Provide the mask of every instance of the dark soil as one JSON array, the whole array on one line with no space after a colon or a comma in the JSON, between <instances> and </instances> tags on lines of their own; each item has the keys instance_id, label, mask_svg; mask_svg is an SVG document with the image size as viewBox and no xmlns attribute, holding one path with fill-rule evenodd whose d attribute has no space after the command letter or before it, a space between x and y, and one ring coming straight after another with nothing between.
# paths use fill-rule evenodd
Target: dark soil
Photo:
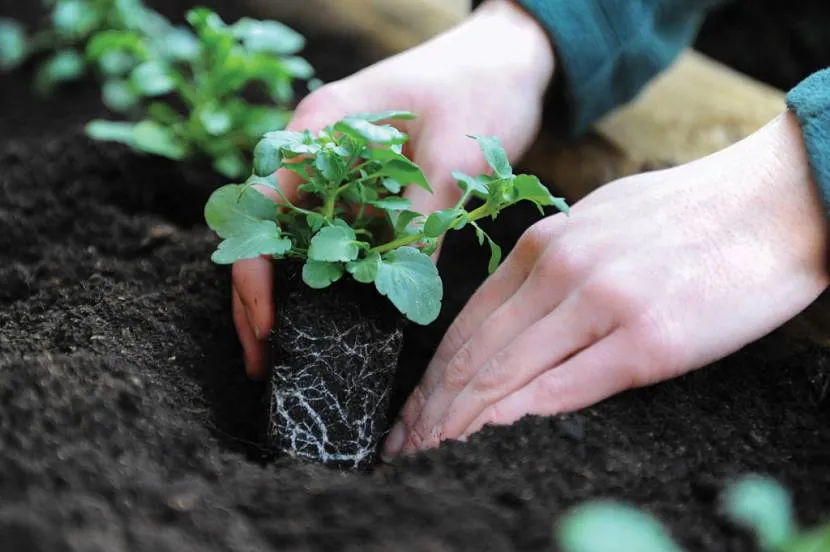
<instances>
[{"instance_id":1,"label":"dark soil","mask_svg":"<svg viewBox=\"0 0 830 552\"><path fill-rule=\"evenodd\" d=\"M49 103L32 98L26 73L0 79L0 541L9 551L368 550L550 550L553 521L569 507L590 497L609 496L628 500L660 516L689 550L752 551L750 539L724 522L716 510L716 496L730 477L753 470L773 474L794 489L800 520L811 525L830 512L830 405L822 400L830 354L798 346L775 334L718 364L675 381L619 396L578 414L548 418L529 417L508 428L488 428L465 444L453 443L366 474L347 474L270 454L261 437L265 385L246 380L230 317L229 271L208 261L217 240L201 225L201 207L211 189L222 182L199 164L183 167L84 139L79 124L102 113L94 86L72 86ZM448 292L440 322L427 329L410 325L406 331L397 404L417 378L449 321L484 276L487 256L465 231L449 238L440 266ZM350 41L316 36L308 55L329 80L352 71L367 61ZM516 209L500 218L493 237L509 246L537 216L532 209ZM0 15L25 7L23 1L0 0ZM171 12L189 3L165 2Z\"/></svg>"}]
</instances>

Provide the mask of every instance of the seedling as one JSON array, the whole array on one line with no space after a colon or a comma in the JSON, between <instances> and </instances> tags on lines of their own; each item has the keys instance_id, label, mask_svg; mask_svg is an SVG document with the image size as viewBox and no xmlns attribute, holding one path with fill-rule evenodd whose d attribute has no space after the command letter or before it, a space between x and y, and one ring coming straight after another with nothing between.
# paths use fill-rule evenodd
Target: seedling
<instances>
[{"instance_id":1,"label":"seedling","mask_svg":"<svg viewBox=\"0 0 830 552\"><path fill-rule=\"evenodd\" d=\"M159 15L145 7L139 0L43 0L50 7L49 24L29 35L21 24L9 19L0 19L0 70L10 70L18 66L31 57L44 54L49 55L38 69L35 81L36 90L43 95L48 94L61 84L81 79L87 71L88 65L83 53L87 41L98 32L111 29L157 34L166 30L165 20ZM106 77L130 69L129 60L119 56L109 56L100 60L98 67Z\"/></svg>"},{"instance_id":2,"label":"seedling","mask_svg":"<svg viewBox=\"0 0 830 552\"><path fill-rule=\"evenodd\" d=\"M94 36L87 47L87 57L97 63L112 56L124 56L138 61L127 78L110 80L107 84L108 103L130 108L145 100L167 96L171 101L152 101L147 108L147 117L138 123L94 121L87 126L88 135L96 139L125 143L137 150L178 160L204 155L212 159L214 168L228 178L239 178L250 173L249 157L254 146L266 131L284 127L290 117L296 79L310 80L314 71L307 61L295 55L304 47L305 39L293 30L275 21L262 21L244 18L229 26L215 13L205 8L196 8L186 15L194 33L181 29L160 36L136 31L107 31ZM259 105L250 103L241 96L254 82L263 85L267 94L266 103Z\"/></svg>"},{"instance_id":3,"label":"seedling","mask_svg":"<svg viewBox=\"0 0 830 552\"><path fill-rule=\"evenodd\" d=\"M758 542L759 548L765 552L822 552L830 550L830 523L808 531L800 531L795 521L791 499L786 489L776 482L766 477L751 475L740 479L728 487L722 498L722 510L732 522L753 532ZM598 501L582 505L567 514L559 525L557 535L560 547L565 552L683 552L671 538L668 531L652 516L625 504L609 501Z\"/></svg>"},{"instance_id":4,"label":"seedling","mask_svg":"<svg viewBox=\"0 0 830 552\"><path fill-rule=\"evenodd\" d=\"M489 270L494 271L501 258L501 249L478 224L485 217L495 218L505 208L523 200L568 211L565 201L556 197L533 175L515 175L497 137L475 137L493 173L474 177L458 172L452 174L463 193L456 206L427 215L416 212L400 193L407 185L432 190L421 169L401 153L408 136L384 121L413 119L413 114L403 111L348 116L318 133L279 131L267 133L254 149L253 176L247 183L226 185L213 193L204 210L207 223L223 240L211 257L215 263L226 264L263 255L278 259L298 259L304 262L302 279L310 288L325 288L348 274L358 282L371 284L411 321L429 325L439 314L443 292L442 282L429 255L435 250L439 237L449 230L459 230L467 226L473 228L481 245L486 241L491 251ZM301 176L300 192L306 194L314 203L302 207L287 200L273 174L282 167ZM281 198L280 206L254 188L254 184L265 185ZM484 202L469 212L464 206L471 197Z\"/></svg>"}]
</instances>

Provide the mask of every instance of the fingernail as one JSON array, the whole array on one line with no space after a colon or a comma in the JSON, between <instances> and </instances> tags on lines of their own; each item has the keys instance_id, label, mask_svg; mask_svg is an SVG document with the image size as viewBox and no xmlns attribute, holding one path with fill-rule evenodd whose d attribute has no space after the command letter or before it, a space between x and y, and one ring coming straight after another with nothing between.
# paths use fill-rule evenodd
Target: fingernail
<instances>
[{"instance_id":1,"label":"fingernail","mask_svg":"<svg viewBox=\"0 0 830 552\"><path fill-rule=\"evenodd\" d=\"M385 441L381 457L384 462L389 462L397 457L404 444L406 436L406 428L402 423L398 422L395 425Z\"/></svg>"}]
</instances>

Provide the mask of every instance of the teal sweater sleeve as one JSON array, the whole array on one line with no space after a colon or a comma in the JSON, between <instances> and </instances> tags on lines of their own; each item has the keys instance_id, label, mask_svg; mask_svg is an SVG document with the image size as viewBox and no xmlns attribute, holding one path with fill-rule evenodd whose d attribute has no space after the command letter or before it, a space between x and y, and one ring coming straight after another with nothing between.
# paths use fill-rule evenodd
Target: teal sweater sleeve
<instances>
[{"instance_id":1,"label":"teal sweater sleeve","mask_svg":"<svg viewBox=\"0 0 830 552\"><path fill-rule=\"evenodd\" d=\"M706 13L725 0L516 0L548 30L556 51L558 77L552 90L551 101L557 120L565 125L566 135L576 136L586 132L595 121L614 108L633 99L647 82L670 64L679 53L693 41ZM830 68L810 76L787 94L787 106L799 120L814 179L821 189L826 211L830 217Z\"/></svg>"},{"instance_id":2,"label":"teal sweater sleeve","mask_svg":"<svg viewBox=\"0 0 830 552\"><path fill-rule=\"evenodd\" d=\"M633 99L647 82L670 64L694 39L707 11L724 0L517 0L520 4L546 28L556 49L558 78L553 94L559 117L566 117L563 130L570 136L582 135L598 119L614 108Z\"/></svg>"},{"instance_id":3,"label":"teal sweater sleeve","mask_svg":"<svg viewBox=\"0 0 830 552\"><path fill-rule=\"evenodd\" d=\"M809 77L793 89L787 95L787 106L796 116L799 121L802 131L810 165L814 179L820 188L826 212L830 215L830 69L825 69Z\"/></svg>"}]
</instances>

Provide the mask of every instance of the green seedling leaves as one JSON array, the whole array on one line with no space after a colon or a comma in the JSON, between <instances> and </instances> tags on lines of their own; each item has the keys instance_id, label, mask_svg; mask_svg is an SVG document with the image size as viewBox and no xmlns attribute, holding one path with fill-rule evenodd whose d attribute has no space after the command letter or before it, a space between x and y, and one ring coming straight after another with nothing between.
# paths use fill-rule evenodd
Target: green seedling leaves
<instances>
[{"instance_id":1,"label":"green seedling leaves","mask_svg":"<svg viewBox=\"0 0 830 552\"><path fill-rule=\"evenodd\" d=\"M87 135L94 139L116 142L132 146L134 143L135 124L133 123L102 121L91 121L85 128Z\"/></svg>"},{"instance_id":2,"label":"green seedling leaves","mask_svg":"<svg viewBox=\"0 0 830 552\"><path fill-rule=\"evenodd\" d=\"M156 61L148 61L143 63L134 69L131 75L131 82L134 88L143 95L152 97L166 94L172 91L175 87L175 82L166 66Z\"/></svg>"},{"instance_id":3,"label":"green seedling leaves","mask_svg":"<svg viewBox=\"0 0 830 552\"><path fill-rule=\"evenodd\" d=\"M564 199L554 196L550 191L536 176L530 175L519 175L514 178L513 184L515 192L515 201L525 200L533 202L537 206L541 213L542 207L549 206L553 206L565 213L569 213L570 209Z\"/></svg>"},{"instance_id":4,"label":"green seedling leaves","mask_svg":"<svg viewBox=\"0 0 830 552\"><path fill-rule=\"evenodd\" d=\"M252 52L264 52L281 55L288 55L298 53L305 45L304 37L292 29L276 21L260 21L247 18L243 18L231 26L233 35L243 43L246 49Z\"/></svg>"},{"instance_id":5,"label":"green seedling leaves","mask_svg":"<svg viewBox=\"0 0 830 552\"><path fill-rule=\"evenodd\" d=\"M221 263L247 255L263 254L304 260L303 281L313 288L327 287L348 273L357 283L372 284L406 317L417 324L428 324L438 317L444 288L431 257L444 233L472 225L481 245L486 241L490 249L489 271L494 271L502 259L502 250L475 222L519 201L530 201L539 206L566 206L533 176L515 175L497 138L476 137L494 174L473 177L457 172L452 175L466 193L455 207L424 215L414 211L409 200L399 195L405 186L414 185L432 191L420 167L401 153L408 136L391 125L377 124L384 120L413 118L410 112L392 111L374 114L349 116L316 133L279 130L266 133L254 149L253 174L248 184L264 184L278 191L274 174L285 168L299 177L300 203L295 204L284 196L278 210L272 202L264 212L255 211L263 204L214 200L205 217L213 213L211 225L226 239L214 255ZM202 124L220 134L240 104L222 111L202 113ZM485 204L469 212L462 204L473 195L485 200ZM218 224L216 212L225 209L235 210L227 218L235 223ZM243 228L230 234L226 226ZM246 209L251 210L247 219L240 216ZM237 33L254 32L244 28Z\"/></svg>"},{"instance_id":6,"label":"green seedling leaves","mask_svg":"<svg viewBox=\"0 0 830 552\"><path fill-rule=\"evenodd\" d=\"M321 289L327 287L341 278L344 273L343 265L339 263L329 262L324 262L310 259L303 265L302 275L303 281L310 287L314 289Z\"/></svg>"},{"instance_id":7,"label":"green seedling leaves","mask_svg":"<svg viewBox=\"0 0 830 552\"><path fill-rule=\"evenodd\" d=\"M261 255L280 255L290 250L292 246L291 240L281 236L280 230L272 219L276 209L275 203L252 188L240 185L227 185L213 192L205 208L205 218L209 227L224 239L211 257L216 264L228 264L244 259L255 258Z\"/></svg>"},{"instance_id":8,"label":"green seedling leaves","mask_svg":"<svg viewBox=\"0 0 830 552\"><path fill-rule=\"evenodd\" d=\"M359 254L359 250L355 233L350 227L336 226L329 226L321 229L311 240L308 255L309 259L320 261L333 262L346 262L356 260Z\"/></svg>"},{"instance_id":9,"label":"green seedling leaves","mask_svg":"<svg viewBox=\"0 0 830 552\"><path fill-rule=\"evenodd\" d=\"M471 195L480 199L485 199L488 194L487 182L490 180L484 175L475 178L459 171L453 171L452 176L462 190L466 192L469 190Z\"/></svg>"},{"instance_id":10,"label":"green seedling leaves","mask_svg":"<svg viewBox=\"0 0 830 552\"><path fill-rule=\"evenodd\" d=\"M27 56L27 52L26 35L23 26L15 21L4 18L0 18L0 70L10 70L22 63Z\"/></svg>"},{"instance_id":11,"label":"green seedling leaves","mask_svg":"<svg viewBox=\"0 0 830 552\"><path fill-rule=\"evenodd\" d=\"M255 175L263 177L271 175L279 168L283 158L283 152L286 151L293 153L292 149L301 149L296 146L301 145L304 137L302 133L286 131L277 131L267 133L264 137L257 145L254 151L253 171Z\"/></svg>"},{"instance_id":12,"label":"green seedling leaves","mask_svg":"<svg viewBox=\"0 0 830 552\"><path fill-rule=\"evenodd\" d=\"M558 530L559 543L564 552L683 552L659 522L651 516L630 507L612 502L596 502L586 504L570 512L560 523Z\"/></svg>"},{"instance_id":13,"label":"green seedling leaves","mask_svg":"<svg viewBox=\"0 0 830 552\"><path fill-rule=\"evenodd\" d=\"M345 133L354 139L364 143L369 143L387 145L403 144L407 140L407 136L391 125L377 125L364 119L352 118L347 118L338 122L334 125L335 130Z\"/></svg>"},{"instance_id":14,"label":"green seedling leaves","mask_svg":"<svg viewBox=\"0 0 830 552\"><path fill-rule=\"evenodd\" d=\"M381 258L380 254L370 251L364 259L350 262L347 265L347 269L357 282L368 284L374 282L381 264Z\"/></svg>"},{"instance_id":15,"label":"green seedling leaves","mask_svg":"<svg viewBox=\"0 0 830 552\"><path fill-rule=\"evenodd\" d=\"M99 25L101 14L95 10L91 4L83 0L61 0L56 4L52 14L52 19L54 27L58 35L66 39L76 39L81 38L87 35L91 32Z\"/></svg>"},{"instance_id":16,"label":"green seedling leaves","mask_svg":"<svg viewBox=\"0 0 830 552\"><path fill-rule=\"evenodd\" d=\"M418 324L426 325L434 321L440 312L443 288L437 269L429 256L412 247L403 247L383 255L375 277L375 286L381 294L387 296L398 309L412 321Z\"/></svg>"},{"instance_id":17,"label":"green seedling leaves","mask_svg":"<svg viewBox=\"0 0 830 552\"><path fill-rule=\"evenodd\" d=\"M392 179L392 193L397 193L400 189L401 185L408 185L412 184L422 188L432 193L432 189L421 169L415 164L400 154L391 150L377 149L372 149L368 155L369 159L379 162L380 168L370 173L369 176L386 179ZM384 186L389 187L387 182Z\"/></svg>"},{"instance_id":18,"label":"green seedling leaves","mask_svg":"<svg viewBox=\"0 0 830 552\"><path fill-rule=\"evenodd\" d=\"M489 166L493 169L495 176L504 179L509 178L514 175L506 153L500 141L497 137L489 136L469 136L477 141Z\"/></svg>"},{"instance_id":19,"label":"green seedling leaves","mask_svg":"<svg viewBox=\"0 0 830 552\"><path fill-rule=\"evenodd\" d=\"M86 57L92 61L97 61L103 58L114 53L129 54L139 59L146 59L149 55L149 51L142 37L138 33L131 31L107 30L95 34L88 42L86 48Z\"/></svg>"},{"instance_id":20,"label":"green seedling leaves","mask_svg":"<svg viewBox=\"0 0 830 552\"><path fill-rule=\"evenodd\" d=\"M796 526L789 494L781 485L771 479L759 476L747 476L729 487L722 498L723 509L733 522L754 532L763 550L778 550L796 534Z\"/></svg>"},{"instance_id":21,"label":"green seedling leaves","mask_svg":"<svg viewBox=\"0 0 830 552\"><path fill-rule=\"evenodd\" d=\"M134 133L134 147L142 151L176 160L183 160L187 155L187 150L186 146L175 134L172 129L161 125L153 121L145 120L136 125Z\"/></svg>"},{"instance_id":22,"label":"green seedling leaves","mask_svg":"<svg viewBox=\"0 0 830 552\"><path fill-rule=\"evenodd\" d=\"M406 211L411 208L411 202L405 198L397 196L389 196L381 199L367 202L374 207L388 211Z\"/></svg>"},{"instance_id":23,"label":"green seedling leaves","mask_svg":"<svg viewBox=\"0 0 830 552\"><path fill-rule=\"evenodd\" d=\"M42 94L48 94L57 86L62 83L76 80L84 74L85 70L84 58L74 50L67 49L59 51L52 56L45 64L40 67L36 75L35 84L37 91Z\"/></svg>"},{"instance_id":24,"label":"green seedling leaves","mask_svg":"<svg viewBox=\"0 0 830 552\"><path fill-rule=\"evenodd\" d=\"M453 226L457 219L464 214L463 210L457 209L446 209L432 213L427 219L424 225L423 232L426 238L438 238Z\"/></svg>"}]
</instances>

